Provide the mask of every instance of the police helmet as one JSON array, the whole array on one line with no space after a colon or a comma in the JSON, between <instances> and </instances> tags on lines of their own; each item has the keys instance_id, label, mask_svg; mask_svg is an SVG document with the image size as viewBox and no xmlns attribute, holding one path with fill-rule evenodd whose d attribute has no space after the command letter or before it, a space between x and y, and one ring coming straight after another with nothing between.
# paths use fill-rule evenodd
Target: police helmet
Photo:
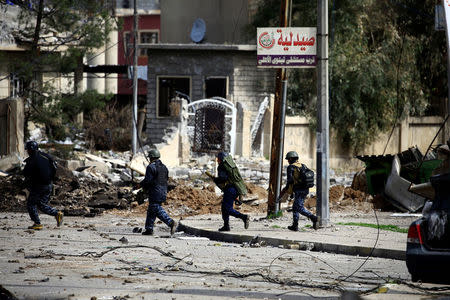
<instances>
[{"instance_id":1,"label":"police helmet","mask_svg":"<svg viewBox=\"0 0 450 300\"><path fill-rule=\"evenodd\" d=\"M295 151L289 151L286 155L285 159L298 159L299 157L298 153Z\"/></svg>"},{"instance_id":2,"label":"police helmet","mask_svg":"<svg viewBox=\"0 0 450 300\"><path fill-rule=\"evenodd\" d=\"M223 161L228 155L228 153L223 151L222 151L218 153L216 157L220 160Z\"/></svg>"},{"instance_id":3,"label":"police helmet","mask_svg":"<svg viewBox=\"0 0 450 300\"><path fill-rule=\"evenodd\" d=\"M26 144L25 149L33 152L38 150L38 146L37 142L33 141L28 141Z\"/></svg>"},{"instance_id":4,"label":"police helmet","mask_svg":"<svg viewBox=\"0 0 450 300\"><path fill-rule=\"evenodd\" d=\"M160 158L160 152L156 149L151 149L150 151L149 149L148 156L151 158Z\"/></svg>"}]
</instances>

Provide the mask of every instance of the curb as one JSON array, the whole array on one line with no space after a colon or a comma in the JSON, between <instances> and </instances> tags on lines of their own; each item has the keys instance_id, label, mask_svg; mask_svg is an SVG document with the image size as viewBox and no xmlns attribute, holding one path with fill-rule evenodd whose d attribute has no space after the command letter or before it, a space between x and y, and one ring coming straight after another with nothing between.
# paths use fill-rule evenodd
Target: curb
<instances>
[{"instance_id":1,"label":"curb","mask_svg":"<svg viewBox=\"0 0 450 300\"><path fill-rule=\"evenodd\" d=\"M183 231L188 234L196 236L200 236L208 238L211 240L233 243L252 243L264 241L266 245L277 247L279 246L288 247L291 245L295 244L299 246L299 250L308 250L318 252L325 252L339 254L358 256L369 256L373 248L368 247L353 246L315 242L272 238L257 236L251 236L247 235L226 233L217 231L213 231L195 228L185 225L180 222L178 226L178 231ZM406 252L401 250L388 249L382 248L375 248L370 256L389 259L401 260L406 261Z\"/></svg>"}]
</instances>

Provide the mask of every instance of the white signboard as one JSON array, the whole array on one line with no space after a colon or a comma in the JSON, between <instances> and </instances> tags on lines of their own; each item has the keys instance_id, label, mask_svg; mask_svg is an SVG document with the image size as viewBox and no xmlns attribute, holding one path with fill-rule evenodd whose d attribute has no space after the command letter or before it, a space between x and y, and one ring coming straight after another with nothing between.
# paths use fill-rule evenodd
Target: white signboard
<instances>
[{"instance_id":1,"label":"white signboard","mask_svg":"<svg viewBox=\"0 0 450 300\"><path fill-rule=\"evenodd\" d=\"M315 67L317 63L316 50L316 27L266 27L257 29L257 66L264 68L310 68Z\"/></svg>"}]
</instances>

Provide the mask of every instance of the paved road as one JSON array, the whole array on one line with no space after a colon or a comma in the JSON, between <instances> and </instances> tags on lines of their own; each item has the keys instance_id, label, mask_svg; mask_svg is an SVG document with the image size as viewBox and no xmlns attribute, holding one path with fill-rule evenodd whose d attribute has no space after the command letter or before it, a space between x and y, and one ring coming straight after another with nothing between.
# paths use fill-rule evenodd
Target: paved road
<instances>
[{"instance_id":1,"label":"paved road","mask_svg":"<svg viewBox=\"0 0 450 300\"><path fill-rule=\"evenodd\" d=\"M362 296L369 299L386 298L398 299L403 298L418 299L426 294L423 290L407 287L409 276L404 261L379 258L369 258L334 254L286 249L275 247L243 247L243 245L218 242L179 233L169 238L167 226L157 223L156 235L152 237L133 234L130 229L143 224L144 218L126 217L109 214L93 218L65 218L63 227L57 229L53 218L41 216L46 229L39 231L28 231L29 217L25 214L8 213L0 215L0 283L20 299L90 299L95 296L99 299L119 299L127 297L134 299L253 299L308 299L312 297L322 297L339 298L343 290L369 293ZM380 294L373 292L379 287L388 292ZM127 239L127 244L120 241L123 237ZM394 278L401 284L392 284Z\"/></svg>"}]
</instances>

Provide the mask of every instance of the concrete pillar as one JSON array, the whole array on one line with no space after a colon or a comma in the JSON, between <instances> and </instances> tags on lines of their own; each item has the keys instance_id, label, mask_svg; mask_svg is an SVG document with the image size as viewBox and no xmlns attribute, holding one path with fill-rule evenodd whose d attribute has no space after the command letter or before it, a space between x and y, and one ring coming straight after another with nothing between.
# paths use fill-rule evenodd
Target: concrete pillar
<instances>
[{"instance_id":1,"label":"concrete pillar","mask_svg":"<svg viewBox=\"0 0 450 300\"><path fill-rule=\"evenodd\" d=\"M105 93L105 82L104 73L87 73L88 78L87 79L87 89L90 90L96 90L97 92L102 94ZM86 64L89 65L104 65L105 63L105 54L104 52L105 48L103 47L99 49L96 49L95 53L87 56L87 59Z\"/></svg>"},{"instance_id":2,"label":"concrete pillar","mask_svg":"<svg viewBox=\"0 0 450 300\"><path fill-rule=\"evenodd\" d=\"M400 138L399 145L400 148L399 151L400 152L407 150L410 145L409 140L409 122L410 124L409 116L408 116L399 124L400 128L400 132L399 137Z\"/></svg>"},{"instance_id":3,"label":"concrete pillar","mask_svg":"<svg viewBox=\"0 0 450 300\"><path fill-rule=\"evenodd\" d=\"M251 112L248 110L244 110L242 116L242 157L250 158L252 156L251 149L251 141L252 143L251 136Z\"/></svg>"},{"instance_id":4,"label":"concrete pillar","mask_svg":"<svg viewBox=\"0 0 450 300\"><path fill-rule=\"evenodd\" d=\"M271 124L273 123L274 100L274 96L272 93L269 97L269 105L267 109L264 117L263 126L261 146L262 147L261 152L262 153L264 157L269 158L271 153L272 128Z\"/></svg>"},{"instance_id":5,"label":"concrete pillar","mask_svg":"<svg viewBox=\"0 0 450 300\"><path fill-rule=\"evenodd\" d=\"M236 102L237 114L236 143L236 147L235 154L239 155L243 157L251 157L251 133L250 135L251 129L251 111L249 111L244 103L240 102Z\"/></svg>"},{"instance_id":6,"label":"concrete pillar","mask_svg":"<svg viewBox=\"0 0 450 300\"><path fill-rule=\"evenodd\" d=\"M106 65L118 65L118 30L113 30L108 34L109 41L106 43L105 62ZM118 84L117 74L106 74L105 85L105 93L117 94Z\"/></svg>"},{"instance_id":7,"label":"concrete pillar","mask_svg":"<svg viewBox=\"0 0 450 300\"><path fill-rule=\"evenodd\" d=\"M240 102L236 102L236 111L237 109L236 118L237 118L236 123L236 139L235 154L238 155L242 156L243 148L243 141L242 137L243 125L243 118L244 104Z\"/></svg>"},{"instance_id":8,"label":"concrete pillar","mask_svg":"<svg viewBox=\"0 0 450 300\"><path fill-rule=\"evenodd\" d=\"M187 116L188 110L187 106L188 104L186 99L181 99L181 108L179 124L179 155L180 163L188 162L190 158L191 154L190 152L191 150L191 146L187 130L188 114Z\"/></svg>"}]
</instances>

